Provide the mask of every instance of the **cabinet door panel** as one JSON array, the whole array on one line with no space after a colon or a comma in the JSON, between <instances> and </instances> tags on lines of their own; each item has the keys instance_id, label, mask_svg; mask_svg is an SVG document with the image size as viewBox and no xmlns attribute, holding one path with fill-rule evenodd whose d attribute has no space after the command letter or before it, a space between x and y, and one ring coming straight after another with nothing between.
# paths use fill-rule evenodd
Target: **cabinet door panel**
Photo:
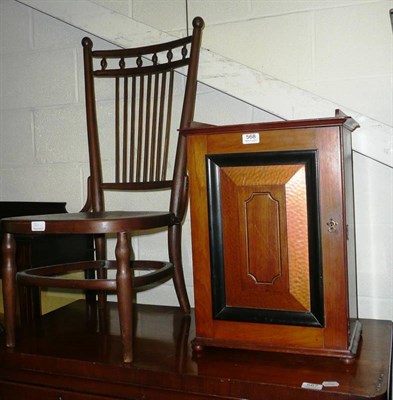
<instances>
[{"instance_id":1,"label":"cabinet door panel","mask_svg":"<svg viewBox=\"0 0 393 400\"><path fill-rule=\"evenodd\" d=\"M239 167L227 167L221 169L221 183L222 201L224 254L226 272L227 304L231 306L245 307L249 306L270 309L300 311L310 311L307 211L305 168L304 164L290 165ZM237 219L235 224L232 217L237 215Z\"/></svg>"},{"instance_id":2,"label":"cabinet door panel","mask_svg":"<svg viewBox=\"0 0 393 400\"><path fill-rule=\"evenodd\" d=\"M212 254L219 254L213 261L213 305L216 319L222 319L319 326L323 325L323 311L320 306L322 295L321 286L310 285L311 280L320 282L321 269L317 235L319 218L315 206L311 206L317 199L317 154L313 151L300 151L248 154L224 154L208 156L208 182L211 242Z\"/></svg>"}]
</instances>

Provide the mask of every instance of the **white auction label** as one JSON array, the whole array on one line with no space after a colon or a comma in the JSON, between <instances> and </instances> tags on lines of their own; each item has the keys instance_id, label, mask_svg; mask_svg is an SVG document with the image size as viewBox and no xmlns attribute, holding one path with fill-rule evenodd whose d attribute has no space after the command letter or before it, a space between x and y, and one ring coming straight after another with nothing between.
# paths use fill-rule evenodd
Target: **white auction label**
<instances>
[{"instance_id":1,"label":"white auction label","mask_svg":"<svg viewBox=\"0 0 393 400\"><path fill-rule=\"evenodd\" d=\"M324 387L339 387L339 383L336 381L326 381L322 382L322 384Z\"/></svg>"},{"instance_id":2,"label":"white auction label","mask_svg":"<svg viewBox=\"0 0 393 400\"><path fill-rule=\"evenodd\" d=\"M307 382L303 382L301 386L301 387L305 389L316 390L322 390L323 388L324 387L320 384L311 383Z\"/></svg>"},{"instance_id":3,"label":"white auction label","mask_svg":"<svg viewBox=\"0 0 393 400\"><path fill-rule=\"evenodd\" d=\"M31 224L31 230L34 231L45 231L46 225L45 226L45 221L32 221Z\"/></svg>"},{"instance_id":4,"label":"white auction label","mask_svg":"<svg viewBox=\"0 0 393 400\"><path fill-rule=\"evenodd\" d=\"M260 141L260 137L259 133L245 133L243 134L242 135L242 143L245 144L252 144L259 143Z\"/></svg>"}]
</instances>

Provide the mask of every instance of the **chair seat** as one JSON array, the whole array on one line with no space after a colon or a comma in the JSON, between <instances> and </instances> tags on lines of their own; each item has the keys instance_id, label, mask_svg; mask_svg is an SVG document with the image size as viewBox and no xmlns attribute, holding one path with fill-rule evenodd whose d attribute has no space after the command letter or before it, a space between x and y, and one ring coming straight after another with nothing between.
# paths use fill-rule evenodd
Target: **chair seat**
<instances>
[{"instance_id":1,"label":"chair seat","mask_svg":"<svg viewBox=\"0 0 393 400\"><path fill-rule=\"evenodd\" d=\"M169 212L121 211L110 211L106 212L93 212L39 215L18 217L6 218L1 221L3 233L24 234L78 233L83 234L93 233L98 234L124 232L129 232L140 229L151 229L171 225L174 220L173 214Z\"/></svg>"}]
</instances>

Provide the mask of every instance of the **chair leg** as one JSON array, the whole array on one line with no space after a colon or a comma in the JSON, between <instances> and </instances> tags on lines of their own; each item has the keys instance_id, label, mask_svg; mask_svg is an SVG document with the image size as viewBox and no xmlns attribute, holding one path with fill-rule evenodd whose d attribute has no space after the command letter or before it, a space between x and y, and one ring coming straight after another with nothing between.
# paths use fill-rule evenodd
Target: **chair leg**
<instances>
[{"instance_id":1,"label":"chair leg","mask_svg":"<svg viewBox=\"0 0 393 400\"><path fill-rule=\"evenodd\" d=\"M181 241L182 226L180 224L169 227L168 236L169 257L174 266L174 274L173 278L175 289L181 309L186 314L190 313L190 305L186 288L184 277L182 260Z\"/></svg>"},{"instance_id":2,"label":"chair leg","mask_svg":"<svg viewBox=\"0 0 393 400\"><path fill-rule=\"evenodd\" d=\"M133 357L132 350L133 331L132 318L133 297L132 294L132 276L130 268L130 247L127 233L123 232L117 234L117 242L115 251L117 263L117 276L116 274L118 304L120 328L123 350L123 361L127 363L132 362Z\"/></svg>"},{"instance_id":3,"label":"chair leg","mask_svg":"<svg viewBox=\"0 0 393 400\"><path fill-rule=\"evenodd\" d=\"M189 340L189 336L191 321L191 316L182 314L180 321L180 328L178 333L176 336L176 343L179 343L176 347L176 361L177 369L179 373L183 373L187 371L188 352ZM179 325L179 321L175 318L174 322L177 322L177 326Z\"/></svg>"},{"instance_id":4,"label":"chair leg","mask_svg":"<svg viewBox=\"0 0 393 400\"><path fill-rule=\"evenodd\" d=\"M91 305L95 304L97 292L92 290L87 290L86 289L85 294L86 303ZM96 278L95 271L93 270L86 270L84 274L85 279L94 279Z\"/></svg>"},{"instance_id":5,"label":"chair leg","mask_svg":"<svg viewBox=\"0 0 393 400\"><path fill-rule=\"evenodd\" d=\"M40 288L33 286L23 286L19 285L18 289L20 312L20 318L22 323L29 323L33 321L41 316L41 307Z\"/></svg>"},{"instance_id":6,"label":"chair leg","mask_svg":"<svg viewBox=\"0 0 393 400\"><path fill-rule=\"evenodd\" d=\"M3 257L3 268L2 272L3 282L4 317L5 324L6 344L7 347L14 347L15 345L16 312L16 270L15 259L16 247L14 238L12 234L6 233L4 235L2 247Z\"/></svg>"},{"instance_id":7,"label":"chair leg","mask_svg":"<svg viewBox=\"0 0 393 400\"><path fill-rule=\"evenodd\" d=\"M106 258L106 239L104 235L98 235L95 237L96 259L99 260L105 260ZM106 292L103 291L99 291L97 296L98 298L98 303L99 307L104 308L106 304L106 298L107 300ZM106 279L107 277L107 273L106 269L102 268L100 268L97 272L97 278L100 279Z\"/></svg>"}]
</instances>

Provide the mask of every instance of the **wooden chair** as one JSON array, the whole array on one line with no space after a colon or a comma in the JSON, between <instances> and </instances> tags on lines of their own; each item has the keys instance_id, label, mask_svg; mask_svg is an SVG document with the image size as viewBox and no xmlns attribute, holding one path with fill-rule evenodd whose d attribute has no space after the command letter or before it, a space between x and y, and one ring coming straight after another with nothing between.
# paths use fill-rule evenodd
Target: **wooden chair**
<instances>
[{"instance_id":1,"label":"wooden chair","mask_svg":"<svg viewBox=\"0 0 393 400\"><path fill-rule=\"evenodd\" d=\"M99 306L104 307L106 299L105 292L115 291L117 296L124 362L132 362L132 313L133 293L136 288L148 287L172 278L181 308L187 314L190 310L183 274L181 248L182 223L188 200L185 141L175 130L176 135L171 135L171 120L174 86L175 70L180 69L187 74L181 120L177 128L189 127L193 119L197 82L197 73L201 36L204 23L200 16L193 20L193 35L162 44L130 49L96 51L90 38L83 38L88 142L90 167L90 177L88 181L88 200L80 213L58 214L9 218L2 220L3 242L3 287L6 341L8 347L15 347L16 313L16 284L35 287L51 287L97 291ZM96 254L95 260L37 268L16 273L14 234L94 234ZM171 190L169 208L164 211L106 211L104 204L104 191L155 191L164 189ZM113 107L114 121L113 180L104 180L100 151L108 154L107 144L111 141L106 138L100 150L101 131L99 135L97 112L100 106L95 97L95 84L98 79L105 88L112 79L115 103ZM168 245L169 261L131 261L130 235L165 227L168 231ZM114 261L107 260L105 235L111 234L117 237ZM83 270L88 279L67 278L65 274ZM106 273L110 269L116 269L116 279L110 279ZM175 151L171 152L170 145L175 145ZM138 269L146 272L134 274ZM171 175L166 174L169 168Z\"/></svg>"}]
</instances>

